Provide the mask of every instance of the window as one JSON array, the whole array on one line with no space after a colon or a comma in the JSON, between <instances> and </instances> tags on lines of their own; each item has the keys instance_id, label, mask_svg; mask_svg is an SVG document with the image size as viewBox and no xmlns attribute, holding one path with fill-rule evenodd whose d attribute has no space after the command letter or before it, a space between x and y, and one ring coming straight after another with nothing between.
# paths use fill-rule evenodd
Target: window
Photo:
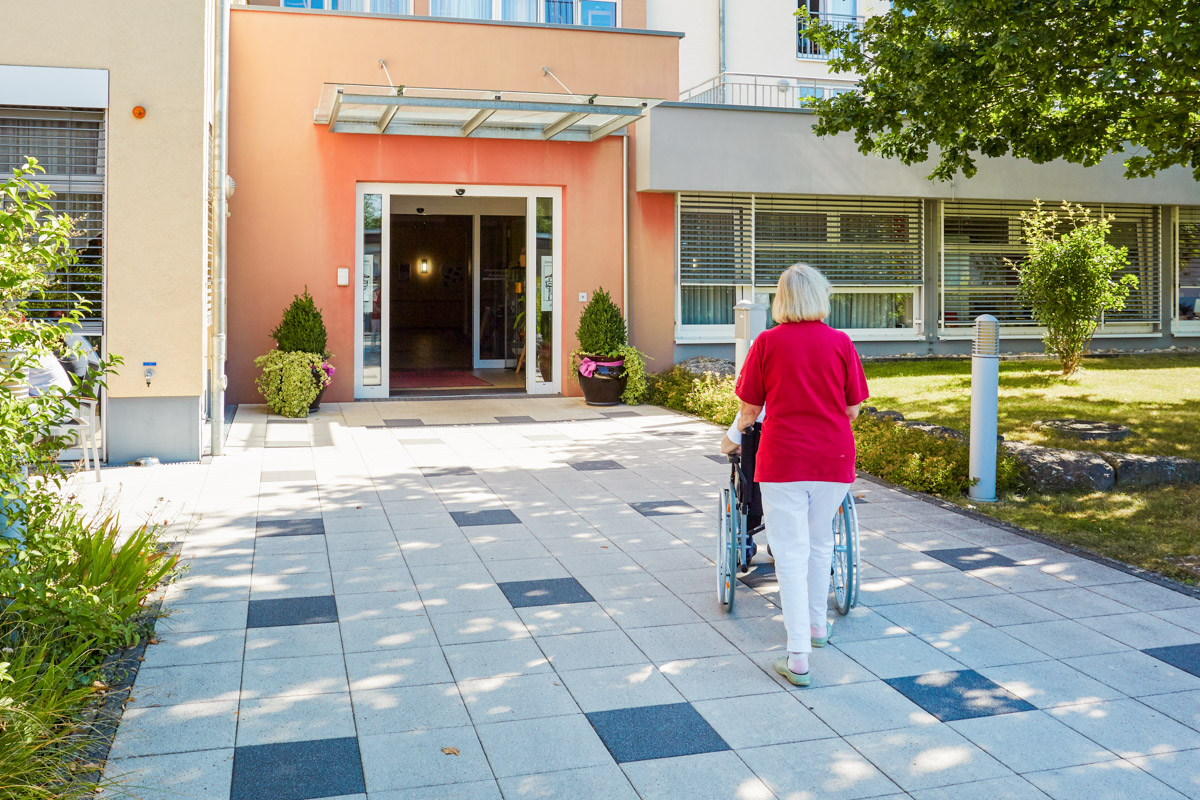
<instances>
[{"instance_id":1,"label":"window","mask_svg":"<svg viewBox=\"0 0 1200 800\"><path fill-rule=\"evenodd\" d=\"M338 10L351 12L389 14L411 14L411 0L283 0L284 7L318 10Z\"/></svg>"},{"instance_id":2,"label":"window","mask_svg":"<svg viewBox=\"0 0 1200 800\"><path fill-rule=\"evenodd\" d=\"M1030 311L1018 301L1019 272L1009 263L1019 265L1028 252L1023 240L1020 212L1031 210L1032 204L1025 203L973 201L946 203L944 207L942 283L942 327L949 329L970 329L979 314L992 314L1005 327L1037 327ZM1129 295L1123 311L1106 313L1099 331L1117 324L1152 326L1158 322L1159 256L1157 208L1145 206L1111 206L1087 205L1092 212L1114 216L1109 239L1114 244L1128 248L1129 267L1123 273L1138 276L1140 286Z\"/></svg>"},{"instance_id":3,"label":"window","mask_svg":"<svg viewBox=\"0 0 1200 800\"><path fill-rule=\"evenodd\" d=\"M1176 318L1178 322L1188 323L1181 328L1200 331L1200 207L1180 208L1177 232L1178 241L1177 250L1178 256L1176 298Z\"/></svg>"},{"instance_id":4,"label":"window","mask_svg":"<svg viewBox=\"0 0 1200 800\"><path fill-rule=\"evenodd\" d=\"M860 28L861 20L857 15L857 0L798 0L797 9L807 9L811 18L835 29ZM797 43L796 58L804 60L826 60L834 54L824 52L818 45L804 36L807 21L799 20L797 24Z\"/></svg>"},{"instance_id":5,"label":"window","mask_svg":"<svg viewBox=\"0 0 1200 800\"><path fill-rule=\"evenodd\" d=\"M104 219L105 133L103 112L92 110L59 110L0 107L0 169L9 174L29 157L35 157L46 172L34 178L55 191L56 195L50 203L55 212L68 214L74 222L75 233L71 240L79 260L56 277L46 296L32 308L48 316L76 308L75 294L87 303L83 331L88 334L103 333L104 269Z\"/></svg>"},{"instance_id":6,"label":"window","mask_svg":"<svg viewBox=\"0 0 1200 800\"><path fill-rule=\"evenodd\" d=\"M473 19L556 24L613 27L619 26L619 2L615 0L430 0L429 16L463 19ZM408 0L287 0L298 4L330 2L346 4L355 2L362 4L385 2L404 2L407 6Z\"/></svg>"},{"instance_id":7,"label":"window","mask_svg":"<svg viewBox=\"0 0 1200 800\"><path fill-rule=\"evenodd\" d=\"M609 0L581 0L581 24L586 26L609 27L617 27L617 3Z\"/></svg>"},{"instance_id":8,"label":"window","mask_svg":"<svg viewBox=\"0 0 1200 800\"><path fill-rule=\"evenodd\" d=\"M820 269L835 284L829 324L852 331L916 329L922 278L921 202L912 200L733 195L679 195L679 339L726 341L733 337L733 305L742 297L769 304L780 273L790 265L801 261Z\"/></svg>"}]
</instances>

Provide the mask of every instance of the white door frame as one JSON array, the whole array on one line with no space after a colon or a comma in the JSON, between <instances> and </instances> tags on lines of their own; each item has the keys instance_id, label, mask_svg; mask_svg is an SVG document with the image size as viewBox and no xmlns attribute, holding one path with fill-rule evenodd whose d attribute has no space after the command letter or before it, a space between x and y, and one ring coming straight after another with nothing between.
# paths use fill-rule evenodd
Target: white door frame
<instances>
[{"instance_id":1,"label":"white door frame","mask_svg":"<svg viewBox=\"0 0 1200 800\"><path fill-rule=\"evenodd\" d=\"M536 314L529 313L530 301L536 299L532 292L540 290L536 283L536 200L540 197L553 199L553 304L554 308L552 380L536 381L536 353L527 351L525 364L526 392L530 394L561 394L563 351L562 315L563 303L563 208L561 187L360 182L356 187L356 221L354 278L351 285L355 288L354 303L355 399L387 398L390 392L390 373L388 332L390 328L390 266L389 261L391 196L456 197L463 188L470 197L526 198L526 343L536 343ZM363 197L368 194L384 194L381 244L382 290L381 329L384 333L381 362L383 371L380 387L363 387L361 290L363 278ZM478 325L477 292L474 293L472 329ZM473 252L478 246L478 229L474 237ZM479 272L475 262L473 272Z\"/></svg>"}]
</instances>

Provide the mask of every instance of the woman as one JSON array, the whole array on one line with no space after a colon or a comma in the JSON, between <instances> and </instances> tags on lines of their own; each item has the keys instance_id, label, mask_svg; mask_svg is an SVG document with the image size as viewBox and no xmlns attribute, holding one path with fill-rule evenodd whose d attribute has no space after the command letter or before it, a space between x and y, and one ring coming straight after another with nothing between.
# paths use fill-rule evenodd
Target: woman
<instances>
[{"instance_id":1,"label":"woman","mask_svg":"<svg viewBox=\"0 0 1200 800\"><path fill-rule=\"evenodd\" d=\"M775 562L787 635L787 655L776 662L775 670L795 686L810 684L808 656L813 646L825 646L833 629L827 618L827 600L833 549L832 519L855 477L855 446L850 424L869 395L859 356L847 335L824 324L830 310L830 284L816 269L797 263L782 273L771 311L777 326L757 336L742 367L735 391L741 403L737 429L746 430L766 407L754 478L759 482L765 507L765 524Z\"/></svg>"}]
</instances>

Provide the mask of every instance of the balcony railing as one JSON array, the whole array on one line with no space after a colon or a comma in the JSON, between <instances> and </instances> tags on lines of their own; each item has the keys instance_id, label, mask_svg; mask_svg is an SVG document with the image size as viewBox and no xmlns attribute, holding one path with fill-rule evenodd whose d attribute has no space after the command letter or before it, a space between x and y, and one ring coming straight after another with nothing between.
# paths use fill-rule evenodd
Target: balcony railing
<instances>
[{"instance_id":1,"label":"balcony railing","mask_svg":"<svg viewBox=\"0 0 1200 800\"><path fill-rule=\"evenodd\" d=\"M805 30L812 23L808 20L800 19L798 23L797 40L797 58L809 60L826 60L835 54L827 53L814 42L804 37ZM837 30L860 30L864 21L862 17L821 12L809 15L822 25Z\"/></svg>"},{"instance_id":2,"label":"balcony railing","mask_svg":"<svg viewBox=\"0 0 1200 800\"><path fill-rule=\"evenodd\" d=\"M680 96L681 102L778 108L802 108L814 99L823 99L852 90L858 85L852 80L823 79L819 80L775 75L761 75L726 72L684 92Z\"/></svg>"}]
</instances>

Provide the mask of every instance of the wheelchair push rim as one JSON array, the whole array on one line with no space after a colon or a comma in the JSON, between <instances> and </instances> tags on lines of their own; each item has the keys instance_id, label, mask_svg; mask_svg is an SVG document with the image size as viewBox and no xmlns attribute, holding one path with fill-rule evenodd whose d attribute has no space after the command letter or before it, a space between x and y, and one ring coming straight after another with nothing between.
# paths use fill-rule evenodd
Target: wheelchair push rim
<instances>
[{"instance_id":1,"label":"wheelchair push rim","mask_svg":"<svg viewBox=\"0 0 1200 800\"><path fill-rule=\"evenodd\" d=\"M845 615L857 604L859 575L857 520L852 496L848 493L844 499L833 520L833 530L835 541L831 580L838 614Z\"/></svg>"}]
</instances>

